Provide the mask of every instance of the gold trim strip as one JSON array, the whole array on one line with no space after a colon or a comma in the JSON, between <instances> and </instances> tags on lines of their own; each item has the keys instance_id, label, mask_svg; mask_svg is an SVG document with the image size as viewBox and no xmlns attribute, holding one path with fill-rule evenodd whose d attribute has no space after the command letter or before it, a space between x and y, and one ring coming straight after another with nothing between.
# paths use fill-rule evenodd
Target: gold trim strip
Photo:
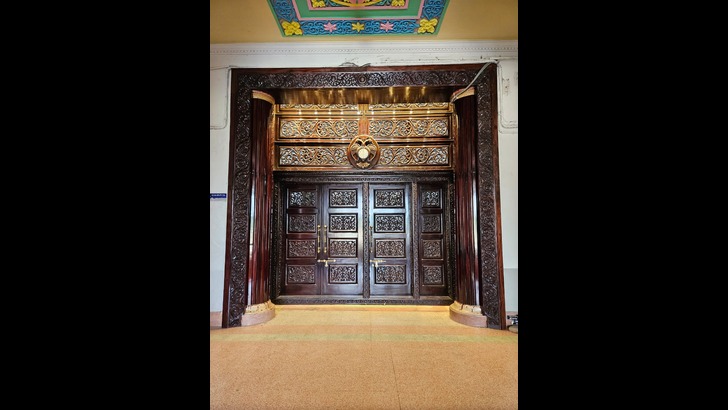
<instances>
[{"instance_id":1,"label":"gold trim strip","mask_svg":"<svg viewBox=\"0 0 728 410\"><path fill-rule=\"evenodd\" d=\"M255 99L260 99L268 102L273 105L275 105L276 104L275 99L271 95L261 91L256 90L252 90L252 98Z\"/></svg>"},{"instance_id":2,"label":"gold trim strip","mask_svg":"<svg viewBox=\"0 0 728 410\"><path fill-rule=\"evenodd\" d=\"M375 104L369 104L370 109L387 109L391 110L404 109L410 110L411 109L449 109L449 102L434 102L432 103L397 103Z\"/></svg>"},{"instance_id":3,"label":"gold trim strip","mask_svg":"<svg viewBox=\"0 0 728 410\"><path fill-rule=\"evenodd\" d=\"M305 112L310 114L311 111L323 111L327 112L348 111L359 111L359 104L279 104L277 107L280 112Z\"/></svg>"},{"instance_id":4,"label":"gold trim strip","mask_svg":"<svg viewBox=\"0 0 728 410\"><path fill-rule=\"evenodd\" d=\"M403 103L381 104L372 104L368 106L367 114L372 116L379 115L417 115L440 114L448 114L453 112L453 105L448 102L443 102L439 103Z\"/></svg>"}]
</instances>

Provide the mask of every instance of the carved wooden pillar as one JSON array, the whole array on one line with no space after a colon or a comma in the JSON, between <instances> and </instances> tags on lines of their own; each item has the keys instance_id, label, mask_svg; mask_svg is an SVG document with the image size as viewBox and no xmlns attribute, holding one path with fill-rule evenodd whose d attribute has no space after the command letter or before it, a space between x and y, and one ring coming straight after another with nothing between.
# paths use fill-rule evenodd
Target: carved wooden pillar
<instances>
[{"instance_id":1,"label":"carved wooden pillar","mask_svg":"<svg viewBox=\"0 0 728 410\"><path fill-rule=\"evenodd\" d=\"M247 244L229 244L248 251L247 266L247 283L238 284L238 288L242 288L236 296L245 303L238 302L237 306L243 305L245 309L239 309L239 323L231 324L244 326L261 323L273 318L275 314L274 306L270 300L269 288L270 272L270 236L272 189L272 175L268 148L269 118L275 101L271 95L251 89L250 96L250 127L248 172L249 197L243 202L249 204L248 214L238 213L235 218L248 218L248 234L236 241L240 242L247 238ZM223 310L223 327L230 327L229 319L232 313L228 308L232 293L226 293ZM226 264L228 268L232 265L234 256L231 252L226 252ZM231 154L240 149L235 138L231 138ZM236 288L226 282L226 288ZM233 206L229 206L229 212L234 211ZM232 195L241 195L240 190ZM232 174L230 178L240 178ZM230 205L235 203L231 200Z\"/></svg>"},{"instance_id":2,"label":"carved wooden pillar","mask_svg":"<svg viewBox=\"0 0 728 410\"><path fill-rule=\"evenodd\" d=\"M467 92L465 97L461 97L455 101L455 108L457 115L458 138L457 155L457 161L455 173L456 217L456 250L455 301L450 308L450 315L452 319L461 323L473 326L483 327L487 326L487 320L481 313L479 308L480 302L478 291L481 277L478 253L477 207L478 199L477 189L476 156L472 154L477 151L477 115L476 100L472 92Z\"/></svg>"},{"instance_id":3,"label":"carved wooden pillar","mask_svg":"<svg viewBox=\"0 0 728 410\"><path fill-rule=\"evenodd\" d=\"M476 170L476 164L475 157L471 153L476 151L475 100L474 95L458 99L455 103L458 122L458 139L457 156L458 160L455 174L456 201L457 251L456 300L463 304L478 305L479 301L477 289L480 277L477 250L477 237L478 233L474 222L477 220L477 193L475 184Z\"/></svg>"},{"instance_id":4,"label":"carved wooden pillar","mask_svg":"<svg viewBox=\"0 0 728 410\"><path fill-rule=\"evenodd\" d=\"M275 103L273 97L265 93L254 90L252 94L251 153L251 187L250 202L251 206L250 225L250 250L248 262L248 299L245 312L241 319L241 325L250 325L260 323L272 319L275 313L274 307L270 300L269 288L270 270L270 232L272 188L272 175L268 150L270 117L272 107Z\"/></svg>"},{"instance_id":5,"label":"carved wooden pillar","mask_svg":"<svg viewBox=\"0 0 728 410\"><path fill-rule=\"evenodd\" d=\"M458 125L457 164L455 174L457 251L456 260L456 284L455 301L450 307L450 315L453 320L472 326L505 329L505 305L504 301L500 226L497 129L496 67L494 63L485 70L484 74L476 84L478 90L471 88L460 94L455 102Z\"/></svg>"}]
</instances>

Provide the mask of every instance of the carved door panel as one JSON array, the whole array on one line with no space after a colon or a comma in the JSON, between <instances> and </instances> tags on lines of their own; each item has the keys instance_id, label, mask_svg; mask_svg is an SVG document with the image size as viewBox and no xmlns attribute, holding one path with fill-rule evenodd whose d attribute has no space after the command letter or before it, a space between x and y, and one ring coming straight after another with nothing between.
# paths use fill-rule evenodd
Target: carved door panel
<instances>
[{"instance_id":1,"label":"carved door panel","mask_svg":"<svg viewBox=\"0 0 728 410\"><path fill-rule=\"evenodd\" d=\"M350 185L332 184L323 186L323 217L324 225L321 230L323 234L321 260L327 261L321 267L321 282L322 286L321 295L362 295L363 256L362 185L358 184Z\"/></svg>"},{"instance_id":2,"label":"carved door panel","mask_svg":"<svg viewBox=\"0 0 728 410\"><path fill-rule=\"evenodd\" d=\"M369 267L371 290L371 296L412 295L411 240L410 184L371 184L369 189L370 251Z\"/></svg>"},{"instance_id":3,"label":"carved door panel","mask_svg":"<svg viewBox=\"0 0 728 410\"><path fill-rule=\"evenodd\" d=\"M421 184L419 192L419 246L420 292L421 296L444 296L448 293L446 278L450 238L446 234L446 228L449 224L446 201L447 197L447 183L439 184Z\"/></svg>"},{"instance_id":4,"label":"carved door panel","mask_svg":"<svg viewBox=\"0 0 728 410\"><path fill-rule=\"evenodd\" d=\"M283 269L284 277L281 289L283 295L362 295L363 256L362 203L362 184L323 184L325 185L291 186L286 188L286 214L285 249Z\"/></svg>"},{"instance_id":5,"label":"carved door panel","mask_svg":"<svg viewBox=\"0 0 728 410\"><path fill-rule=\"evenodd\" d=\"M320 235L321 218L319 214L321 197L320 187L314 185L289 187L285 190L285 222L283 226L283 273L283 279L281 289L283 294L310 295L320 294L319 268L317 260L321 250Z\"/></svg>"}]
</instances>

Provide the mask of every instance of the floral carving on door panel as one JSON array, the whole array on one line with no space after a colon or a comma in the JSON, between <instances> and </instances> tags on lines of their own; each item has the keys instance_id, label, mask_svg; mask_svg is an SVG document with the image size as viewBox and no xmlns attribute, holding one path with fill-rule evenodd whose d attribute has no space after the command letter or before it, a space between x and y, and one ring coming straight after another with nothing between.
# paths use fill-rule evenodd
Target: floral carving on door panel
<instances>
[{"instance_id":1,"label":"floral carving on door panel","mask_svg":"<svg viewBox=\"0 0 728 410\"><path fill-rule=\"evenodd\" d=\"M423 197L423 207L430 207L441 208L441 199L440 190L423 190L422 199Z\"/></svg>"},{"instance_id":2,"label":"floral carving on door panel","mask_svg":"<svg viewBox=\"0 0 728 410\"><path fill-rule=\"evenodd\" d=\"M315 283L315 267L307 265L288 265L287 274L287 281L290 283L308 283L310 284Z\"/></svg>"},{"instance_id":3,"label":"floral carving on door panel","mask_svg":"<svg viewBox=\"0 0 728 410\"><path fill-rule=\"evenodd\" d=\"M315 191L291 191L289 199L289 207L315 207L316 201L316 195Z\"/></svg>"},{"instance_id":4,"label":"floral carving on door panel","mask_svg":"<svg viewBox=\"0 0 728 410\"><path fill-rule=\"evenodd\" d=\"M329 197L329 206L334 207L356 207L357 203L356 190L330 190Z\"/></svg>"},{"instance_id":5,"label":"floral carving on door panel","mask_svg":"<svg viewBox=\"0 0 728 410\"><path fill-rule=\"evenodd\" d=\"M315 215L289 215L289 232L316 232L315 221Z\"/></svg>"},{"instance_id":6,"label":"floral carving on door panel","mask_svg":"<svg viewBox=\"0 0 728 410\"><path fill-rule=\"evenodd\" d=\"M397 283L401 284L406 283L405 276L405 265L387 265L385 266L380 266L376 268L375 277L376 283Z\"/></svg>"},{"instance_id":7,"label":"floral carving on door panel","mask_svg":"<svg viewBox=\"0 0 728 410\"><path fill-rule=\"evenodd\" d=\"M443 284L443 272L441 266L423 266L424 278L423 283L426 285L439 285Z\"/></svg>"},{"instance_id":8,"label":"floral carving on door panel","mask_svg":"<svg viewBox=\"0 0 728 410\"><path fill-rule=\"evenodd\" d=\"M315 242L314 240L288 240L288 257L316 257Z\"/></svg>"},{"instance_id":9,"label":"floral carving on door panel","mask_svg":"<svg viewBox=\"0 0 728 410\"><path fill-rule=\"evenodd\" d=\"M329 283L356 283L357 275L357 265L331 265L329 268Z\"/></svg>"},{"instance_id":10,"label":"floral carving on door panel","mask_svg":"<svg viewBox=\"0 0 728 410\"><path fill-rule=\"evenodd\" d=\"M378 208L400 208L404 207L404 190L375 190L375 195L374 206Z\"/></svg>"},{"instance_id":11,"label":"floral carving on door panel","mask_svg":"<svg viewBox=\"0 0 728 410\"><path fill-rule=\"evenodd\" d=\"M398 258L405 257L405 239L388 240L384 240L378 239L375 242L375 257L394 258Z\"/></svg>"},{"instance_id":12,"label":"floral carving on door panel","mask_svg":"<svg viewBox=\"0 0 728 410\"><path fill-rule=\"evenodd\" d=\"M397 232L401 233L405 232L405 219L403 213L398 215L375 215L374 222L375 228L375 232Z\"/></svg>"},{"instance_id":13,"label":"floral carving on door panel","mask_svg":"<svg viewBox=\"0 0 728 410\"><path fill-rule=\"evenodd\" d=\"M334 257L357 257L357 247L356 240L352 239L331 239L329 246L329 256Z\"/></svg>"},{"instance_id":14,"label":"floral carving on door panel","mask_svg":"<svg viewBox=\"0 0 728 410\"><path fill-rule=\"evenodd\" d=\"M437 259L442 258L442 253L441 240L423 240L424 254L424 258L431 259Z\"/></svg>"},{"instance_id":15,"label":"floral carving on door panel","mask_svg":"<svg viewBox=\"0 0 728 410\"><path fill-rule=\"evenodd\" d=\"M442 232L441 223L441 218L439 214L433 215L424 215L423 220L422 233L438 233Z\"/></svg>"},{"instance_id":16,"label":"floral carving on door panel","mask_svg":"<svg viewBox=\"0 0 728 410\"><path fill-rule=\"evenodd\" d=\"M329 227L330 231L335 232L357 232L357 215L341 214L331 214L329 217Z\"/></svg>"}]
</instances>

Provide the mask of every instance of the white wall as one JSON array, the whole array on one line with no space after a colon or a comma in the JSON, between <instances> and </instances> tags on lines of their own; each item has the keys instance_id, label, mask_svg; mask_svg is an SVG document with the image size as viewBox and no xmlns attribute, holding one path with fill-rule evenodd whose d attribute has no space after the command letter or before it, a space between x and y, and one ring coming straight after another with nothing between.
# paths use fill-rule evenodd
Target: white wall
<instances>
[{"instance_id":1,"label":"white wall","mask_svg":"<svg viewBox=\"0 0 728 410\"><path fill-rule=\"evenodd\" d=\"M518 41L440 41L435 44L427 42L319 42L287 44L263 43L210 45L210 193L227 193L227 185L230 99L229 68L242 67L258 68L313 67L335 67L353 64L379 66L482 63L496 60L498 64L499 82L499 150L501 189L503 253L506 311L517 311L517 276L518 272L517 231L517 135L517 67ZM223 299L224 263L227 199L211 199L210 214L210 312L222 311Z\"/></svg>"},{"instance_id":2,"label":"white wall","mask_svg":"<svg viewBox=\"0 0 728 410\"><path fill-rule=\"evenodd\" d=\"M518 145L518 60L502 60L498 65L499 79L499 87L498 91L499 101L499 157L502 233L504 273L504 286L506 311L518 311Z\"/></svg>"}]
</instances>

